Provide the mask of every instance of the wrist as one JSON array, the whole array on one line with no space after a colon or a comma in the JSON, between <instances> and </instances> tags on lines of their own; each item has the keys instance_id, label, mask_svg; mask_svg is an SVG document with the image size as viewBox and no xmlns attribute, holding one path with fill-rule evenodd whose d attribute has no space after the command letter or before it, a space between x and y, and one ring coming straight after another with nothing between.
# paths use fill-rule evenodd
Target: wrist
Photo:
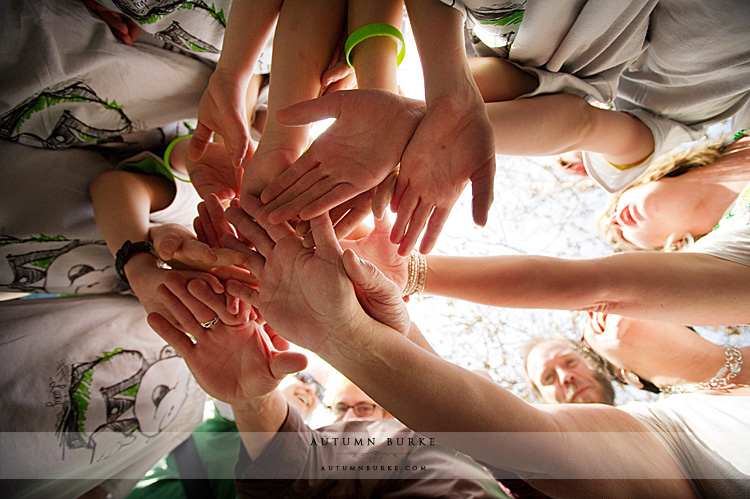
<instances>
[{"instance_id":1,"label":"wrist","mask_svg":"<svg viewBox=\"0 0 750 499\"><path fill-rule=\"evenodd\" d=\"M416 252L412 252L409 257L407 268L407 282L402 294L405 298L406 297L423 292L425 288L427 272L427 263L426 256Z\"/></svg>"},{"instance_id":2,"label":"wrist","mask_svg":"<svg viewBox=\"0 0 750 499\"><path fill-rule=\"evenodd\" d=\"M288 406L287 401L277 389L275 389L269 393L263 395L242 399L231 403L232 408L239 431L258 432L277 432L283 424L287 416Z\"/></svg>"},{"instance_id":3,"label":"wrist","mask_svg":"<svg viewBox=\"0 0 750 499\"><path fill-rule=\"evenodd\" d=\"M127 284L130 285L130 275L137 272L145 266L158 266L158 259L154 254L153 245L148 241L133 242L127 239L117 252L115 260L115 270L120 278Z\"/></svg>"},{"instance_id":4,"label":"wrist","mask_svg":"<svg viewBox=\"0 0 750 499\"><path fill-rule=\"evenodd\" d=\"M360 361L364 353L369 351L371 346L376 340L375 331L376 325L382 325L369 316L362 310L356 318L348 322L346 327L329 330L320 346L315 351L320 357L332 364L341 360L355 362Z\"/></svg>"}]
</instances>

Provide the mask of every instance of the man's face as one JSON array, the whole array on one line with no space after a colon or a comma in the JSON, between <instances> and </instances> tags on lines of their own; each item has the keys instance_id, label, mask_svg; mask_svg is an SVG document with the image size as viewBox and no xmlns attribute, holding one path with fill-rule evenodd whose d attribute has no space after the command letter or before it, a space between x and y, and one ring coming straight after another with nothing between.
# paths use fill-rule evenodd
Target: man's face
<instances>
[{"instance_id":1,"label":"man's face","mask_svg":"<svg viewBox=\"0 0 750 499\"><path fill-rule=\"evenodd\" d=\"M358 387L345 381L338 389L333 401L332 408L337 422L342 421L369 421L385 419L391 417Z\"/></svg>"},{"instance_id":2,"label":"man's face","mask_svg":"<svg viewBox=\"0 0 750 499\"><path fill-rule=\"evenodd\" d=\"M555 341L548 341L536 345L529 354L527 361L527 370L530 378L537 388L546 402L553 403L607 403L607 398L604 387L595 370L591 368L578 352L566 344Z\"/></svg>"}]
</instances>

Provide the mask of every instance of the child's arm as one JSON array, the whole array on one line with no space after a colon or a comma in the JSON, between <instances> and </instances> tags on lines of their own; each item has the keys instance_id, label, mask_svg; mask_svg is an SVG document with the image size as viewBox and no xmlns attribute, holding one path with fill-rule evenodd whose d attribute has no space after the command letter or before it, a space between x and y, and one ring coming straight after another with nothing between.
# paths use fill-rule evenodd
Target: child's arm
<instances>
[{"instance_id":1,"label":"child's arm","mask_svg":"<svg viewBox=\"0 0 750 499\"><path fill-rule=\"evenodd\" d=\"M116 170L106 172L98 176L90 183L89 188L97 224L112 255L116 257L119 250L128 240L134 243L149 241L150 213L166 208L172 203L175 195L175 186L164 177ZM164 281L169 272L178 272L187 278L198 278L207 282L215 293L223 293L224 289L217 277L205 272L185 270L171 270L159 268L160 260L149 251L139 251L131 255L122 268L129 284L143 306L149 312L158 312L167 314L158 296L158 288ZM231 323L236 319L230 310L220 318Z\"/></svg>"},{"instance_id":2,"label":"child's arm","mask_svg":"<svg viewBox=\"0 0 750 499\"><path fill-rule=\"evenodd\" d=\"M260 195L264 187L294 162L309 144L309 126L285 127L276 120L276 111L296 103L317 97L321 91L321 77L329 65L344 23L346 5L344 0L284 0L274 37L274 42L267 117L265 128L258 147L244 173L240 199L247 194Z\"/></svg>"},{"instance_id":3,"label":"child's arm","mask_svg":"<svg viewBox=\"0 0 750 499\"><path fill-rule=\"evenodd\" d=\"M253 74L254 67L266 42L270 36L281 5L281 0L241 0L233 3L227 24L221 56L200 103L197 129L190 144L189 153L191 159L198 160L207 148L213 131L222 136L235 166L239 167L245 155L249 141L249 132L247 123L245 99L248 84Z\"/></svg>"},{"instance_id":4,"label":"child's arm","mask_svg":"<svg viewBox=\"0 0 750 499\"><path fill-rule=\"evenodd\" d=\"M399 42L391 36L373 36L362 41L353 48L350 55L350 59L355 70L358 89L375 88L387 90L394 93L398 93L397 77L397 55L400 49ZM349 36L362 27L375 23L387 24L400 30L403 16L403 0L349 0L347 25Z\"/></svg>"}]
</instances>

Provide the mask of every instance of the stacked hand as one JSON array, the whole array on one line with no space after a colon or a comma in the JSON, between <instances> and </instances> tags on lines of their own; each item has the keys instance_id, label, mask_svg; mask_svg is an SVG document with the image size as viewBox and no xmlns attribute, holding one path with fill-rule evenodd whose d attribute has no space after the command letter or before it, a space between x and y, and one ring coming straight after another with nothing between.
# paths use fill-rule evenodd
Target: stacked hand
<instances>
[{"instance_id":1,"label":"stacked hand","mask_svg":"<svg viewBox=\"0 0 750 499\"><path fill-rule=\"evenodd\" d=\"M472 182L473 197L472 202L474 223L485 226L493 198L495 165L495 152L493 130L482 104L470 107L454 102L450 96L432 102L403 154L400 170L390 208L398 214L391 235L391 241L400 245L399 252L403 256L410 253L424 227L428 224L420 246L420 252L427 253L432 250L453 206L468 182Z\"/></svg>"},{"instance_id":2,"label":"stacked hand","mask_svg":"<svg viewBox=\"0 0 750 499\"><path fill-rule=\"evenodd\" d=\"M297 104L278 112L277 119L286 125L301 125L331 117L337 121L318 137L304 154L289 168L265 188L260 198L268 204L258 214L260 219L278 223L297 216L306 221L379 186L392 173L400 162L402 153L423 115L424 103L379 90L358 90L347 92L336 92L314 100ZM391 196L386 188L379 195Z\"/></svg>"},{"instance_id":3,"label":"stacked hand","mask_svg":"<svg viewBox=\"0 0 750 499\"><path fill-rule=\"evenodd\" d=\"M224 202L228 202L239 194L243 178L243 169L234 165L225 144L219 142L206 144L200 159L194 160L187 156L187 151L182 150L182 144L186 141L180 141L172 152L172 162L176 162L184 158L186 170L194 187L201 198L205 199L212 194L216 195ZM195 136L190 141L188 147L192 147ZM248 154L252 154L252 150L248 149Z\"/></svg>"},{"instance_id":4,"label":"stacked hand","mask_svg":"<svg viewBox=\"0 0 750 499\"><path fill-rule=\"evenodd\" d=\"M246 102L247 82L217 67L210 79L209 84L201 99L198 114L198 123L188 150L189 158L197 162L206 151L209 145L211 137L214 132L223 138L232 165L239 168L247 152L250 137L247 120Z\"/></svg>"},{"instance_id":5,"label":"stacked hand","mask_svg":"<svg viewBox=\"0 0 750 499\"><path fill-rule=\"evenodd\" d=\"M183 357L197 381L206 392L218 399L238 407L264 397L273 392L285 375L305 368L308 360L302 353L288 351L290 344L268 327L263 328L255 321L244 321L236 325L228 325L222 320L208 330L199 323L208 321L215 316L223 317L222 295L216 294L201 281L187 281L171 275L159 290L160 297L169 311L177 320L177 325L173 324L160 314L155 313L149 314L148 319L150 326Z\"/></svg>"},{"instance_id":6,"label":"stacked hand","mask_svg":"<svg viewBox=\"0 0 750 499\"><path fill-rule=\"evenodd\" d=\"M278 225L268 224L260 225L234 203L226 212L226 216L240 234L255 247L254 251L239 239L228 234L223 237L222 241L226 247L245 252L248 257L247 268L258 277L258 290L233 280L227 282L227 291L245 302L253 304L268 323L288 340L314 351L319 351L327 339L329 333L355 329L367 319L358 303L351 283L344 270L341 260L342 251L336 239L330 219L326 216L315 218L311 222L316 248L311 249L303 247L302 240L286 222ZM257 198L249 197L244 206L255 216L262 205Z\"/></svg>"}]
</instances>

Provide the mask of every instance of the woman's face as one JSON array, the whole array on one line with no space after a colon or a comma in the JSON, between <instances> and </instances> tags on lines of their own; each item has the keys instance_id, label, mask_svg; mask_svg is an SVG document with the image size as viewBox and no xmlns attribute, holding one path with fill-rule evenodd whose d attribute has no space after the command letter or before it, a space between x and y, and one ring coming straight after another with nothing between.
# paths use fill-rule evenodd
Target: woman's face
<instances>
[{"instance_id":1,"label":"woman's face","mask_svg":"<svg viewBox=\"0 0 750 499\"><path fill-rule=\"evenodd\" d=\"M621 194L609 223L618 237L642 249L657 249L663 247L671 235L675 241L680 241L689 233L696 238L710 232L717 220L710 221L700 214L700 204L697 200L696 190L699 186L694 182L680 181L680 177L662 179L633 187L625 191Z\"/></svg>"}]
</instances>

